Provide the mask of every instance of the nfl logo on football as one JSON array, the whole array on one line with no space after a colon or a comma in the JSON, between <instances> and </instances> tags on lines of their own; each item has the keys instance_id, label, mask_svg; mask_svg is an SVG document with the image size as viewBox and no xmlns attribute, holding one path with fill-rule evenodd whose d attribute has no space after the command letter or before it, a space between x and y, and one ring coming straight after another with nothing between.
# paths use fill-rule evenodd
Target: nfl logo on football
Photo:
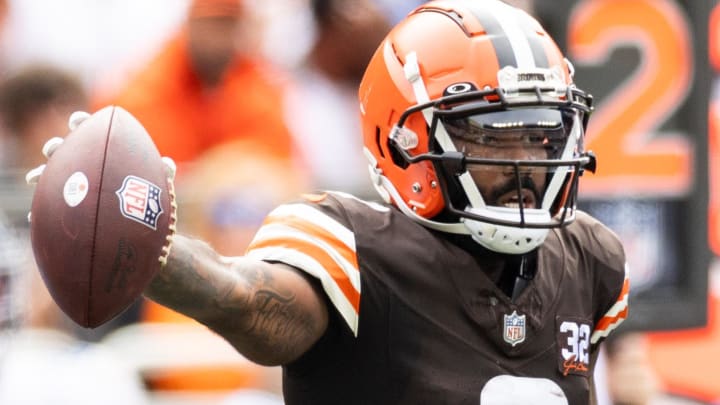
<instances>
[{"instance_id":1,"label":"nfl logo on football","mask_svg":"<svg viewBox=\"0 0 720 405\"><path fill-rule=\"evenodd\" d=\"M517 315L517 311L513 311L512 315L504 315L504 340L513 346L517 345L525 340L526 333L526 315Z\"/></svg>"},{"instance_id":2,"label":"nfl logo on football","mask_svg":"<svg viewBox=\"0 0 720 405\"><path fill-rule=\"evenodd\" d=\"M157 230L157 222L163 211L160 201L160 197L161 189L154 184L144 179L130 175L125 178L121 187L115 192L119 199L121 214L125 217L140 223L154 230Z\"/></svg>"}]
</instances>

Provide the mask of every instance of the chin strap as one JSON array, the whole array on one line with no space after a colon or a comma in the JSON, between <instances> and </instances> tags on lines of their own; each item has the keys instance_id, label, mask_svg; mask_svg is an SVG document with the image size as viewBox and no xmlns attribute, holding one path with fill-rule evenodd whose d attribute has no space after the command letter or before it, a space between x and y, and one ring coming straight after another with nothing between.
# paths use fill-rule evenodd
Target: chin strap
<instances>
[{"instance_id":1,"label":"chin strap","mask_svg":"<svg viewBox=\"0 0 720 405\"><path fill-rule=\"evenodd\" d=\"M526 258L527 255L523 255L521 258L518 273L515 278L514 284L511 296L512 301L515 302L522 292L526 288L530 281L534 278L535 270L529 268L530 266Z\"/></svg>"}]
</instances>

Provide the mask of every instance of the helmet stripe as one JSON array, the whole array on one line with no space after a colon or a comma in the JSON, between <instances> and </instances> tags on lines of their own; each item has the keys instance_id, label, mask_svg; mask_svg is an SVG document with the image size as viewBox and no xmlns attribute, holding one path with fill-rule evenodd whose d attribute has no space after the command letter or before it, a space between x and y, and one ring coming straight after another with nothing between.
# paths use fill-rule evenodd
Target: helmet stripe
<instances>
[{"instance_id":1,"label":"helmet stripe","mask_svg":"<svg viewBox=\"0 0 720 405\"><path fill-rule=\"evenodd\" d=\"M522 24L522 29L524 32L524 36L532 53L536 67L543 68L549 68L550 66L545 45L542 40L540 34L539 36L531 24Z\"/></svg>"},{"instance_id":2,"label":"helmet stripe","mask_svg":"<svg viewBox=\"0 0 720 405\"><path fill-rule=\"evenodd\" d=\"M521 24L523 18L527 18L516 9L497 0L497 7L484 7L475 2L468 1L464 3L469 10L480 23L491 40L495 49L498 60L498 64L501 68L507 66L514 66L520 68L531 69L537 67L548 67L548 62L544 47L536 33L533 33L533 24Z\"/></svg>"},{"instance_id":3,"label":"helmet stripe","mask_svg":"<svg viewBox=\"0 0 720 405\"><path fill-rule=\"evenodd\" d=\"M471 12L478 20L491 40L496 54L499 67L510 66L518 66L515 48L511 42L509 36L505 34L504 28L496 16L490 13L488 9L484 7L479 7L468 1L468 8Z\"/></svg>"}]
</instances>

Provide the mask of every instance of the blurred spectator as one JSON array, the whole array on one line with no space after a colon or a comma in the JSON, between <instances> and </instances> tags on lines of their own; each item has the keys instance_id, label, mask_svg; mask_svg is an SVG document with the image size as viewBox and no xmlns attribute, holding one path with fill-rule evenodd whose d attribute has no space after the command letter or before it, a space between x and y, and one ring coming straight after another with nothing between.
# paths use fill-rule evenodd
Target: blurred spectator
<instances>
[{"instance_id":1,"label":"blurred spectator","mask_svg":"<svg viewBox=\"0 0 720 405\"><path fill-rule=\"evenodd\" d=\"M0 84L0 120L5 141L3 145L3 160L0 165L9 168L16 168L25 171L42 163L44 159L41 153L42 145L52 136L64 136L67 131L67 119L73 111L86 109L88 101L85 88L76 75L49 65L31 65L9 73Z\"/></svg>"},{"instance_id":2,"label":"blurred spectator","mask_svg":"<svg viewBox=\"0 0 720 405\"><path fill-rule=\"evenodd\" d=\"M294 146L282 117L282 99L285 82L281 73L257 56L254 20L241 0L194 0L189 9L186 23L166 45L163 50L140 71L118 95L101 95L94 103L97 108L109 104L116 104L125 108L140 120L153 138L161 153L174 158L182 174L184 163L190 162L204 151L222 142L240 139L256 139L260 148L281 158L293 158Z\"/></svg>"},{"instance_id":3,"label":"blurred spectator","mask_svg":"<svg viewBox=\"0 0 720 405\"><path fill-rule=\"evenodd\" d=\"M372 0L345 1L341 0L311 0L310 5L314 16L316 37L305 63L296 70L295 86L287 97L287 121L308 164L315 187L325 189L343 189L362 196L374 195L368 173L368 164L362 152L362 140L359 119L359 104L357 98L357 89L368 61L389 29L389 21Z\"/></svg>"},{"instance_id":4,"label":"blurred spectator","mask_svg":"<svg viewBox=\"0 0 720 405\"><path fill-rule=\"evenodd\" d=\"M210 243L220 253L227 256L243 254L247 246L267 214L279 203L298 198L300 193L307 190L307 175L302 171L296 170L289 162L274 155L260 152L256 142L236 141L220 145L207 151L190 168L187 178L177 184L180 214L185 218L181 223L181 231L188 232Z\"/></svg>"}]
</instances>

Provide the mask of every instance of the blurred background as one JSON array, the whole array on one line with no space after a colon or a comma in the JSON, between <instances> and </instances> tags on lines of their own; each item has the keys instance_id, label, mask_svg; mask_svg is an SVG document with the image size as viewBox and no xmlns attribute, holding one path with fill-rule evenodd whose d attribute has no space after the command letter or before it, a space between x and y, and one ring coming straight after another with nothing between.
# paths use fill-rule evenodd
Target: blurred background
<instances>
[{"instance_id":1,"label":"blurred background","mask_svg":"<svg viewBox=\"0 0 720 405\"><path fill-rule=\"evenodd\" d=\"M29 247L27 216L32 189L24 184L24 172L43 163L40 147L48 137L65 135L67 118L73 110L94 111L108 104L120 104L140 119L154 137L162 154L174 157L179 166L177 183L181 230L207 239L224 255L241 254L265 214L275 205L312 189L338 189L374 199L361 150L356 91L366 62L389 28L421 2L412 0L61 0L0 0L0 325L0 404L99 403L148 404L281 404L280 370L252 365L205 328L166 309L141 300L109 324L94 330L77 329L54 305L37 274ZM582 178L580 205L617 231L627 250L632 288L630 318L608 343L597 374L601 404L720 404L720 319L720 142L720 101L716 77L720 69L720 5L711 0L507 0L535 14L575 65L577 85L595 96L595 111L588 130L586 147L598 155L598 173Z\"/></svg>"}]
</instances>

